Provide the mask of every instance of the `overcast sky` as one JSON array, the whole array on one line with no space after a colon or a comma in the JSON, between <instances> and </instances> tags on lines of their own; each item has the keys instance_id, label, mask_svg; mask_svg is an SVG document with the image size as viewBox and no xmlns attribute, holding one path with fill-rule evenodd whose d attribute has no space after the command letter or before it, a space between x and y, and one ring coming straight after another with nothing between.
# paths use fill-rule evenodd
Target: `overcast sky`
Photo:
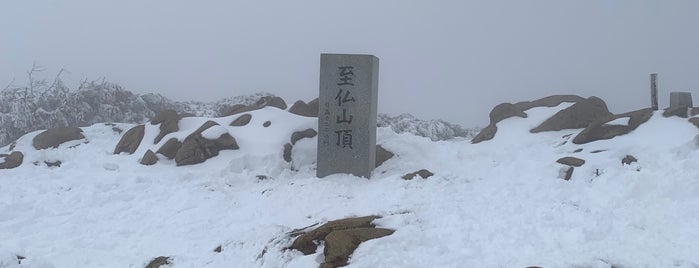
<instances>
[{"instance_id":1,"label":"overcast sky","mask_svg":"<svg viewBox=\"0 0 699 268\"><path fill-rule=\"evenodd\" d=\"M691 91L696 98L699 94L699 0L634 0L526 1L522 0L444 1L389 1L367 0L341 1L322 0L306 1L231 1L129 0L109 1L87 0L1 0L0 5L0 89L15 79L15 84L22 85L33 62L47 67L46 77L51 77L63 66L70 72L62 77L74 86L79 80L105 78L138 93L157 92L176 100L209 100L261 91L281 95L289 104L298 99L311 100L318 95L319 54L324 52L373 54L380 58L379 112L394 114L408 112L425 119L445 119L468 127L487 124L489 110L498 103L530 100L554 94L576 94L586 97L594 95L605 99L613 113L649 106L649 73L659 72L660 106L668 105L669 91Z\"/></svg>"}]
</instances>

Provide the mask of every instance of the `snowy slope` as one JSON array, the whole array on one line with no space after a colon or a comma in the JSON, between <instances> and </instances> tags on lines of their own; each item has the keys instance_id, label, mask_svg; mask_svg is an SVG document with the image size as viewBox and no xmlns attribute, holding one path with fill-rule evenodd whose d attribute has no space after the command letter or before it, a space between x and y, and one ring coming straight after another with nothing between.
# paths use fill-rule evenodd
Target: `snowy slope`
<instances>
[{"instance_id":1,"label":"snowy slope","mask_svg":"<svg viewBox=\"0 0 699 268\"><path fill-rule=\"evenodd\" d=\"M569 141L580 129L532 134L528 131L570 103L551 108L534 108L527 111L528 118L509 118L498 123L498 132L493 140L472 145L467 141L439 141L379 128L377 141L397 155L377 168L369 180L346 175L335 175L320 179L314 177L315 138L300 140L293 149L294 164L282 160L282 147L292 132L316 126L316 119L297 116L272 107L251 112L253 119L246 127L223 127L237 139L241 150L222 151L220 155L199 165L176 167L174 161L162 159L154 167L137 164L146 149L157 149L158 145L144 144L132 155L111 155L121 135L101 123L83 129L88 143L74 142L55 149L36 151L30 145L35 132L22 136L15 149L25 152L25 163L18 168L0 171L0 267L143 267L155 256L172 256L172 267L316 267L322 260L322 252L307 256L285 249L292 243L286 232L321 222L352 216L381 215L376 225L396 230L393 235L365 242L353 253L349 267L563 267L699 267L699 173L695 165L699 160L697 129L684 119L657 115L628 135L578 146ZM563 166L555 161L563 156L576 156L587 161L568 182L558 178ZM181 137L211 118L193 118L181 120L180 131L169 135ZM427 179L401 180L401 175L423 168L436 174ZM62 167L33 166L30 162L61 159ZM157 136L157 126L146 125L146 142ZM622 166L620 160L629 153L639 159L637 163ZM225 126L237 116L213 119ZM27 258L18 265L16 254ZM272 124L268 129L261 125L268 119ZM221 244L222 253L212 251ZM269 177L260 181L257 175Z\"/></svg>"}]
</instances>

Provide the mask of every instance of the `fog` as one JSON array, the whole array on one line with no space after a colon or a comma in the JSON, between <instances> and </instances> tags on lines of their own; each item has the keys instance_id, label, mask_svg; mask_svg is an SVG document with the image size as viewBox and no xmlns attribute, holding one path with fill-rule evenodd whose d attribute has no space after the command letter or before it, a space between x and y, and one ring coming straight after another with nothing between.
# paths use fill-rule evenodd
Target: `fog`
<instances>
[{"instance_id":1,"label":"fog","mask_svg":"<svg viewBox=\"0 0 699 268\"><path fill-rule=\"evenodd\" d=\"M35 62L47 68L43 75L50 78L63 68L69 71L61 77L74 88L80 80L105 78L137 93L155 92L176 100L210 100L262 91L280 95L289 102L317 98L320 53L349 53L372 54L380 58L379 112L392 114L411 113L423 119L442 119L469 127L487 124L489 110L498 103L530 100L553 94L577 94L585 97L594 95L605 99L612 112L622 112L649 106L649 73L659 73L660 106L668 106L669 91L689 91L699 96L699 0L659 1L644 0L536 1L326 1L215 1L131 0L109 1L81 0L1 1L0 7L0 89L10 83L21 85L26 82L26 73Z\"/></svg>"}]
</instances>

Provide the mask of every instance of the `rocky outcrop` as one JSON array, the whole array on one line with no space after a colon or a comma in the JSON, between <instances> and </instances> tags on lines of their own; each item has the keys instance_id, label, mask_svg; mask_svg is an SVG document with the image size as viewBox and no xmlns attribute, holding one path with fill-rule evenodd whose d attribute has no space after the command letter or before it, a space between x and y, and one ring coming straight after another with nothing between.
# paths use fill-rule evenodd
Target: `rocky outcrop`
<instances>
[{"instance_id":1,"label":"rocky outcrop","mask_svg":"<svg viewBox=\"0 0 699 268\"><path fill-rule=\"evenodd\" d=\"M176 111L172 110L163 110L156 115L151 121L151 125L155 125L160 124L159 128L160 130L159 134L154 138L154 145L160 142L164 136L171 133L179 131L178 123L180 119Z\"/></svg>"},{"instance_id":2,"label":"rocky outcrop","mask_svg":"<svg viewBox=\"0 0 699 268\"><path fill-rule=\"evenodd\" d=\"M601 99L593 96L587 99L576 102L575 104L558 112L530 131L533 133L548 131L557 131L567 129L578 129L587 127L591 123L597 120L608 117L612 115L609 111L605 102Z\"/></svg>"},{"instance_id":3,"label":"rocky outcrop","mask_svg":"<svg viewBox=\"0 0 699 268\"><path fill-rule=\"evenodd\" d=\"M178 150L182 147L182 142L175 138L171 138L165 143L155 152L161 154L169 159L174 159Z\"/></svg>"},{"instance_id":4,"label":"rocky outcrop","mask_svg":"<svg viewBox=\"0 0 699 268\"><path fill-rule=\"evenodd\" d=\"M691 119L690 117L688 121L694 125L695 127L699 128L699 117L692 117Z\"/></svg>"},{"instance_id":5,"label":"rocky outcrop","mask_svg":"<svg viewBox=\"0 0 699 268\"><path fill-rule=\"evenodd\" d=\"M227 149L234 150L239 148L237 143L233 137L228 133L223 134L215 140L209 140L203 137L201 133L207 129L219 124L213 121L208 121L201 126L201 127L191 134L183 141L182 146L177 152L175 156L176 165L179 166L196 164L204 162L208 159L218 155L221 150L225 150Z\"/></svg>"},{"instance_id":6,"label":"rocky outcrop","mask_svg":"<svg viewBox=\"0 0 699 268\"><path fill-rule=\"evenodd\" d=\"M158 158L156 154L152 151L151 150L147 150L143 157L141 159L140 164L149 166L152 165L156 164L158 162Z\"/></svg>"},{"instance_id":7,"label":"rocky outcrop","mask_svg":"<svg viewBox=\"0 0 699 268\"><path fill-rule=\"evenodd\" d=\"M237 118L232 122L231 122L230 126L244 126L248 124L251 120L252 119L252 115L248 114L243 114Z\"/></svg>"},{"instance_id":8,"label":"rocky outcrop","mask_svg":"<svg viewBox=\"0 0 699 268\"><path fill-rule=\"evenodd\" d=\"M497 131L497 127L495 124L491 124L481 130L479 134L474 137L471 141L471 143L476 144L485 141L493 139Z\"/></svg>"},{"instance_id":9,"label":"rocky outcrop","mask_svg":"<svg viewBox=\"0 0 699 268\"><path fill-rule=\"evenodd\" d=\"M379 166L394 156L394 153L390 152L380 145L376 145L376 147L375 167Z\"/></svg>"},{"instance_id":10,"label":"rocky outcrop","mask_svg":"<svg viewBox=\"0 0 699 268\"><path fill-rule=\"evenodd\" d=\"M575 167L579 167L585 164L585 160L579 158L573 157L564 157L559 159L558 158L557 163L558 163L569 166Z\"/></svg>"},{"instance_id":11,"label":"rocky outcrop","mask_svg":"<svg viewBox=\"0 0 699 268\"><path fill-rule=\"evenodd\" d=\"M581 132L573 139L573 143L578 144L583 144L595 141L608 139L627 134L634 130L642 124L648 121L652 116L653 110L649 108L607 117L592 123ZM621 125L605 124L607 123L620 118L629 118L629 121L628 125Z\"/></svg>"},{"instance_id":12,"label":"rocky outcrop","mask_svg":"<svg viewBox=\"0 0 699 268\"><path fill-rule=\"evenodd\" d=\"M159 256L150 261L145 267L146 268L161 268L162 266L169 265L171 261L170 258L171 257Z\"/></svg>"},{"instance_id":13,"label":"rocky outcrop","mask_svg":"<svg viewBox=\"0 0 699 268\"><path fill-rule=\"evenodd\" d=\"M546 97L533 101L527 101L515 103L514 105L523 111L536 107L555 107L565 102L574 103L585 100L584 98L576 95L554 95Z\"/></svg>"},{"instance_id":14,"label":"rocky outcrop","mask_svg":"<svg viewBox=\"0 0 699 268\"><path fill-rule=\"evenodd\" d=\"M359 228L354 229L334 231L328 234L325 238L325 246L324 251L325 261L321 264L320 268L331 268L344 266L348 264L349 257L359 245L359 244L368 240L379 238L393 234L394 230L382 228Z\"/></svg>"},{"instance_id":15,"label":"rocky outcrop","mask_svg":"<svg viewBox=\"0 0 699 268\"><path fill-rule=\"evenodd\" d=\"M684 106L681 106L677 107L672 107L668 108L663 111L663 117L670 117L675 116L683 118L687 118L690 111L688 107Z\"/></svg>"},{"instance_id":16,"label":"rocky outcrop","mask_svg":"<svg viewBox=\"0 0 699 268\"><path fill-rule=\"evenodd\" d=\"M314 129L310 128L307 129L303 131L297 131L291 134L291 144L294 145L297 141L302 139L305 138L312 138L316 136L318 134L317 133Z\"/></svg>"},{"instance_id":17,"label":"rocky outcrop","mask_svg":"<svg viewBox=\"0 0 699 268\"><path fill-rule=\"evenodd\" d=\"M522 109L515 105L510 103L502 103L497 105L493 108L489 114L490 122L493 125L505 119L516 116L518 117L525 118L528 116Z\"/></svg>"},{"instance_id":18,"label":"rocky outcrop","mask_svg":"<svg viewBox=\"0 0 699 268\"><path fill-rule=\"evenodd\" d=\"M424 169L421 169L421 170L403 175L402 178L402 179L407 180L411 180L417 176L422 177L420 178L425 179L434 175L433 173L428 170Z\"/></svg>"},{"instance_id":19,"label":"rocky outcrop","mask_svg":"<svg viewBox=\"0 0 699 268\"><path fill-rule=\"evenodd\" d=\"M61 144L68 141L84 139L85 138L82 133L82 129L75 127L60 127L48 129L35 136L33 140L33 147L39 150L41 149L56 148Z\"/></svg>"},{"instance_id":20,"label":"rocky outcrop","mask_svg":"<svg viewBox=\"0 0 699 268\"><path fill-rule=\"evenodd\" d=\"M21 152L17 151L15 151L8 154L0 154L0 165L0 169L10 169L18 167L23 163L24 156Z\"/></svg>"},{"instance_id":21,"label":"rocky outcrop","mask_svg":"<svg viewBox=\"0 0 699 268\"><path fill-rule=\"evenodd\" d=\"M286 143L283 148L283 159L287 162L291 162L292 160L292 151L293 147L290 143Z\"/></svg>"},{"instance_id":22,"label":"rocky outcrop","mask_svg":"<svg viewBox=\"0 0 699 268\"><path fill-rule=\"evenodd\" d=\"M630 164L638 161L634 156L630 155L626 155L621 161L622 165L630 165Z\"/></svg>"},{"instance_id":23,"label":"rocky outcrop","mask_svg":"<svg viewBox=\"0 0 699 268\"><path fill-rule=\"evenodd\" d=\"M374 228L375 226L372 222L376 219L381 218L378 216L367 216L363 217L342 219L328 222L312 231L304 233L297 237L292 243L291 248L299 251L306 255L314 253L317 249L317 242L324 240L327 235L334 231L351 229L362 228Z\"/></svg>"},{"instance_id":24,"label":"rocky outcrop","mask_svg":"<svg viewBox=\"0 0 699 268\"><path fill-rule=\"evenodd\" d=\"M235 105L231 107L229 111L222 114L222 116L228 116L241 113L248 112L264 108L265 107L275 107L284 110L287 108L287 104L282 98L274 96L266 96L259 99L256 103L249 105Z\"/></svg>"},{"instance_id":25,"label":"rocky outcrop","mask_svg":"<svg viewBox=\"0 0 699 268\"><path fill-rule=\"evenodd\" d=\"M319 108L318 103L318 98L316 98L308 103L308 104L300 100L295 102L291 107L289 110L289 112L297 115L309 117L317 117Z\"/></svg>"},{"instance_id":26,"label":"rocky outcrop","mask_svg":"<svg viewBox=\"0 0 699 268\"><path fill-rule=\"evenodd\" d=\"M569 167L563 170L561 176L561 178L567 181L571 179L574 171L574 167L570 166Z\"/></svg>"},{"instance_id":27,"label":"rocky outcrop","mask_svg":"<svg viewBox=\"0 0 699 268\"><path fill-rule=\"evenodd\" d=\"M122 137L116 146L114 150L114 154L118 154L124 152L128 152L126 153L132 154L136 151L140 144L144 136L145 132L145 125L138 125L128 130Z\"/></svg>"}]
</instances>

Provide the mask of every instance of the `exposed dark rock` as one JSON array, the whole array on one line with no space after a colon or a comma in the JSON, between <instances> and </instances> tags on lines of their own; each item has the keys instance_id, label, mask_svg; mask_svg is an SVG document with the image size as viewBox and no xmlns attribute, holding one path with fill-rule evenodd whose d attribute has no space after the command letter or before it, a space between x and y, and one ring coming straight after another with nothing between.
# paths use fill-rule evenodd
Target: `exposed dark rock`
<instances>
[{"instance_id":1,"label":"exposed dark rock","mask_svg":"<svg viewBox=\"0 0 699 268\"><path fill-rule=\"evenodd\" d=\"M268 127L272 124L271 123L270 121L266 121L263 123L263 127Z\"/></svg>"},{"instance_id":2,"label":"exposed dark rock","mask_svg":"<svg viewBox=\"0 0 699 268\"><path fill-rule=\"evenodd\" d=\"M695 127L699 128L699 117L692 117L691 119L690 117L688 121L694 125Z\"/></svg>"},{"instance_id":3,"label":"exposed dark rock","mask_svg":"<svg viewBox=\"0 0 699 268\"><path fill-rule=\"evenodd\" d=\"M62 163L60 160L55 160L57 161L44 161L45 164L49 167L60 167Z\"/></svg>"},{"instance_id":4,"label":"exposed dark rock","mask_svg":"<svg viewBox=\"0 0 699 268\"><path fill-rule=\"evenodd\" d=\"M257 110L269 106L278 108L284 110L288 107L285 102L282 98L274 96L266 96L261 98L255 103L251 105L235 105L227 112L223 113L223 116L228 116L236 114L241 113Z\"/></svg>"},{"instance_id":5,"label":"exposed dark rock","mask_svg":"<svg viewBox=\"0 0 699 268\"><path fill-rule=\"evenodd\" d=\"M312 138L316 136L318 134L317 133L314 129L310 128L307 129L303 131L298 131L294 132L291 136L291 144L294 145L297 141L302 139L305 138Z\"/></svg>"},{"instance_id":6,"label":"exposed dark rock","mask_svg":"<svg viewBox=\"0 0 699 268\"><path fill-rule=\"evenodd\" d=\"M169 159L171 159L175 158L177 152L182 146L182 142L181 142L175 138L171 138L166 141L166 143L161 146L156 152L157 153L161 154Z\"/></svg>"},{"instance_id":7,"label":"exposed dark rock","mask_svg":"<svg viewBox=\"0 0 699 268\"><path fill-rule=\"evenodd\" d=\"M584 150L581 148L577 148L579 149L574 150L574 153L582 152Z\"/></svg>"},{"instance_id":8,"label":"exposed dark rock","mask_svg":"<svg viewBox=\"0 0 699 268\"><path fill-rule=\"evenodd\" d=\"M528 115L519 108L513 104L509 103L502 103L497 105L493 108L489 114L490 124L495 124L507 118L515 116L526 118Z\"/></svg>"},{"instance_id":9,"label":"exposed dark rock","mask_svg":"<svg viewBox=\"0 0 699 268\"><path fill-rule=\"evenodd\" d=\"M572 178L573 170L574 172L574 167L570 166L569 166L567 170L565 171L563 179L567 181L571 179Z\"/></svg>"},{"instance_id":10,"label":"exposed dark rock","mask_svg":"<svg viewBox=\"0 0 699 268\"><path fill-rule=\"evenodd\" d=\"M324 240L328 234L334 231L351 229L362 228L372 228L376 226L372 222L376 219L381 217L375 216L367 216L363 217L342 219L340 220L331 221L309 232L303 234L297 237L292 244L291 248L299 251L306 255L314 253L317 249L317 245L314 241Z\"/></svg>"},{"instance_id":11,"label":"exposed dark rock","mask_svg":"<svg viewBox=\"0 0 699 268\"><path fill-rule=\"evenodd\" d=\"M196 117L196 114L192 113L182 113L177 116L180 118L180 119L190 117Z\"/></svg>"},{"instance_id":12,"label":"exposed dark rock","mask_svg":"<svg viewBox=\"0 0 699 268\"><path fill-rule=\"evenodd\" d=\"M479 134L471 140L471 143L475 144L484 141L491 140L495 135L497 131L497 126L493 124L491 124L484 128L483 128Z\"/></svg>"},{"instance_id":13,"label":"exposed dark rock","mask_svg":"<svg viewBox=\"0 0 699 268\"><path fill-rule=\"evenodd\" d=\"M594 153L592 154L608 151L606 150L594 150L589 153Z\"/></svg>"},{"instance_id":14,"label":"exposed dark rock","mask_svg":"<svg viewBox=\"0 0 699 268\"><path fill-rule=\"evenodd\" d=\"M401 177L405 180L412 180L415 176L419 175L421 178L425 179L434 175L433 173L425 169L421 169L421 170L414 172L406 174L403 176Z\"/></svg>"},{"instance_id":15,"label":"exposed dark rock","mask_svg":"<svg viewBox=\"0 0 699 268\"><path fill-rule=\"evenodd\" d=\"M325 238L325 246L324 251L325 261L320 267L340 267L348 264L349 257L359 245L361 243L365 241L390 235L394 233L394 230L379 228L356 228L358 229L340 230L334 231L328 234Z\"/></svg>"},{"instance_id":16,"label":"exposed dark rock","mask_svg":"<svg viewBox=\"0 0 699 268\"><path fill-rule=\"evenodd\" d=\"M152 125L160 124L159 128L160 132L159 133L154 140L154 145L160 142L165 135L178 131L179 129L178 123L180 119L176 111L172 110L163 110L156 115L151 121Z\"/></svg>"},{"instance_id":17,"label":"exposed dark rock","mask_svg":"<svg viewBox=\"0 0 699 268\"><path fill-rule=\"evenodd\" d=\"M131 154L135 152L139 146L144 136L145 132L145 125L138 125L128 130L122 137L114 150L114 154L118 154L124 152Z\"/></svg>"},{"instance_id":18,"label":"exposed dark rock","mask_svg":"<svg viewBox=\"0 0 699 268\"><path fill-rule=\"evenodd\" d=\"M15 151L8 154L0 154L0 159L4 159L2 163L0 163L0 169L10 169L15 168L20 166L23 162L24 155L20 152L19 151Z\"/></svg>"},{"instance_id":19,"label":"exposed dark rock","mask_svg":"<svg viewBox=\"0 0 699 268\"><path fill-rule=\"evenodd\" d=\"M112 127L112 129L113 131L118 133L119 134L120 134L124 131L120 128L116 127Z\"/></svg>"},{"instance_id":20,"label":"exposed dark rock","mask_svg":"<svg viewBox=\"0 0 699 268\"><path fill-rule=\"evenodd\" d=\"M636 162L638 161L634 156L630 155L626 155L622 160L622 165L629 165L634 162Z\"/></svg>"},{"instance_id":21,"label":"exposed dark rock","mask_svg":"<svg viewBox=\"0 0 699 268\"><path fill-rule=\"evenodd\" d=\"M221 245L217 246L214 250L214 252L218 253L222 252L222 246Z\"/></svg>"},{"instance_id":22,"label":"exposed dark rock","mask_svg":"<svg viewBox=\"0 0 699 268\"><path fill-rule=\"evenodd\" d=\"M292 157L291 156L293 147L291 144L287 143L284 145L283 152L283 158L286 162L290 162L292 161Z\"/></svg>"},{"instance_id":23,"label":"exposed dark rock","mask_svg":"<svg viewBox=\"0 0 699 268\"><path fill-rule=\"evenodd\" d=\"M559 159L558 158L557 163L575 167L579 167L585 164L585 160L579 158L573 157L564 157Z\"/></svg>"},{"instance_id":24,"label":"exposed dark rock","mask_svg":"<svg viewBox=\"0 0 699 268\"><path fill-rule=\"evenodd\" d=\"M689 108L685 106L680 106L678 107L672 107L665 109L663 113L663 117L670 117L675 116L683 118L688 118Z\"/></svg>"},{"instance_id":25,"label":"exposed dark rock","mask_svg":"<svg viewBox=\"0 0 699 268\"><path fill-rule=\"evenodd\" d=\"M646 122L651 118L653 111L651 108L644 109L622 114L612 116L593 122L581 132L573 139L573 143L578 144L582 144L600 140L610 139L618 136L627 134L635 129L642 124ZM619 118L623 118L628 116L629 120L628 125L613 125L605 124Z\"/></svg>"},{"instance_id":26,"label":"exposed dark rock","mask_svg":"<svg viewBox=\"0 0 699 268\"><path fill-rule=\"evenodd\" d=\"M526 101L513 104L518 108L523 111L536 107L555 107L559 105L564 102L577 102L585 100L585 99L579 96L575 95L554 95L546 97L533 101Z\"/></svg>"},{"instance_id":27,"label":"exposed dark rock","mask_svg":"<svg viewBox=\"0 0 699 268\"><path fill-rule=\"evenodd\" d=\"M289 110L289 112L295 114L308 117L317 117L318 115L318 97L307 104L305 102L301 101L300 100L294 103Z\"/></svg>"},{"instance_id":28,"label":"exposed dark rock","mask_svg":"<svg viewBox=\"0 0 699 268\"><path fill-rule=\"evenodd\" d=\"M140 162L140 164L149 166L152 165L156 164L158 162L158 158L156 154L152 151L151 150L147 150Z\"/></svg>"},{"instance_id":29,"label":"exposed dark rock","mask_svg":"<svg viewBox=\"0 0 699 268\"><path fill-rule=\"evenodd\" d=\"M575 129L584 128L594 121L611 116L613 114L609 112L605 102L601 99L593 96L587 99L579 101L569 107L558 112L538 126L530 131L536 133L546 131L557 131L565 129Z\"/></svg>"},{"instance_id":30,"label":"exposed dark rock","mask_svg":"<svg viewBox=\"0 0 699 268\"><path fill-rule=\"evenodd\" d=\"M393 157L394 155L393 153L387 150L380 145L376 145L376 156L375 167L377 167L384 163L386 161Z\"/></svg>"},{"instance_id":31,"label":"exposed dark rock","mask_svg":"<svg viewBox=\"0 0 699 268\"><path fill-rule=\"evenodd\" d=\"M243 114L234 120L230 125L231 126L243 126L247 125L250 121L252 117L252 115L248 114Z\"/></svg>"},{"instance_id":32,"label":"exposed dark rock","mask_svg":"<svg viewBox=\"0 0 699 268\"><path fill-rule=\"evenodd\" d=\"M196 164L201 163L212 157L217 156L220 150L230 149L235 150L239 148L236 141L229 133L225 133L215 140L209 140L204 138L200 133L213 126L218 125L216 122L209 120L184 140L181 147L177 152L175 156L175 159L177 166Z\"/></svg>"},{"instance_id":33,"label":"exposed dark rock","mask_svg":"<svg viewBox=\"0 0 699 268\"><path fill-rule=\"evenodd\" d=\"M34 137L33 142L33 147L40 150L40 149L57 148L61 144L68 141L83 139L85 138L82 133L82 129L75 127L59 127L49 129L41 133Z\"/></svg>"},{"instance_id":34,"label":"exposed dark rock","mask_svg":"<svg viewBox=\"0 0 699 268\"><path fill-rule=\"evenodd\" d=\"M155 258L144 267L147 268L160 268L161 266L170 264L170 260L171 261L169 257L161 256Z\"/></svg>"},{"instance_id":35,"label":"exposed dark rock","mask_svg":"<svg viewBox=\"0 0 699 268\"><path fill-rule=\"evenodd\" d=\"M692 107L690 110L690 116L694 116L699 115L699 107Z\"/></svg>"}]
</instances>

